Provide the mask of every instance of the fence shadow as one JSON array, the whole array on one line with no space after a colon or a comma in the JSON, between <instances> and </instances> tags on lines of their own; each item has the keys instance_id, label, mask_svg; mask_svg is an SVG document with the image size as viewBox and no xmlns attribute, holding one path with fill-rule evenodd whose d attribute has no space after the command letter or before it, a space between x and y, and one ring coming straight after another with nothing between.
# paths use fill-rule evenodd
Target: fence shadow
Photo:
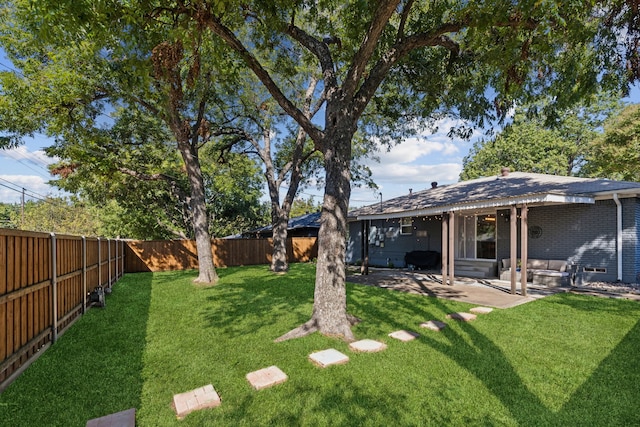
<instances>
[{"instance_id":1,"label":"fence shadow","mask_svg":"<svg viewBox=\"0 0 640 427\"><path fill-rule=\"evenodd\" d=\"M151 284L152 274L125 275L113 288L112 294L108 295L105 308L92 308L69 329L47 352L0 395L0 425L12 426L49 425L84 425L88 420L135 407L140 407L143 382L142 371L151 294ZM59 391L74 390L73 395Z\"/></svg>"}]
</instances>

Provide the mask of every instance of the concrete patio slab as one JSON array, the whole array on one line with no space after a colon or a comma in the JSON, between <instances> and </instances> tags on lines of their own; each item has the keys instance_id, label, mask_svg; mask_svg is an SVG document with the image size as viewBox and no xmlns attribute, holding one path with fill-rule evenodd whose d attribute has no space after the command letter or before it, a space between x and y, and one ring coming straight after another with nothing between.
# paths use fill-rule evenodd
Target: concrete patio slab
<instances>
[{"instance_id":1,"label":"concrete patio slab","mask_svg":"<svg viewBox=\"0 0 640 427\"><path fill-rule=\"evenodd\" d=\"M173 404L178 418L182 418L194 411L203 409L216 407L221 404L221 399L211 384L194 390L179 394L174 395L173 400Z\"/></svg>"},{"instance_id":2,"label":"concrete patio slab","mask_svg":"<svg viewBox=\"0 0 640 427\"><path fill-rule=\"evenodd\" d=\"M420 324L420 327L426 328L435 331L440 331L445 328L447 327L446 323L434 320L429 320L431 321L425 322Z\"/></svg>"},{"instance_id":3,"label":"concrete patio slab","mask_svg":"<svg viewBox=\"0 0 640 427\"><path fill-rule=\"evenodd\" d=\"M418 337L419 337L419 334L414 332L404 330L400 330L390 333L388 336L395 339L405 342L407 342L413 340Z\"/></svg>"},{"instance_id":4,"label":"concrete patio slab","mask_svg":"<svg viewBox=\"0 0 640 427\"><path fill-rule=\"evenodd\" d=\"M130 409L112 414L90 420L86 423L86 427L135 427L135 418L136 408L130 408Z\"/></svg>"},{"instance_id":5,"label":"concrete patio slab","mask_svg":"<svg viewBox=\"0 0 640 427\"><path fill-rule=\"evenodd\" d=\"M349 360L348 356L334 349L328 349L322 351L313 353L309 355L309 359L314 363L319 366L324 368L332 365L343 364L347 363Z\"/></svg>"},{"instance_id":6,"label":"concrete patio slab","mask_svg":"<svg viewBox=\"0 0 640 427\"><path fill-rule=\"evenodd\" d=\"M474 314L487 314L492 312L493 310L493 308L487 307L474 307L469 310L469 311Z\"/></svg>"},{"instance_id":7,"label":"concrete patio slab","mask_svg":"<svg viewBox=\"0 0 640 427\"><path fill-rule=\"evenodd\" d=\"M447 318L461 321L466 322L472 321L476 319L478 317L474 314L462 312L458 312L456 313L451 313L446 316Z\"/></svg>"},{"instance_id":8,"label":"concrete patio slab","mask_svg":"<svg viewBox=\"0 0 640 427\"><path fill-rule=\"evenodd\" d=\"M362 340L350 343L349 347L352 351L361 352L378 352L386 349L387 345L381 342L369 339Z\"/></svg>"},{"instance_id":9,"label":"concrete patio slab","mask_svg":"<svg viewBox=\"0 0 640 427\"><path fill-rule=\"evenodd\" d=\"M369 275L363 275L354 272L346 277L348 282L434 297L464 302L484 306L498 308L509 308L560 292L567 292L569 289L559 288L547 288L528 285L528 296L522 296L519 285L516 294L510 294L510 283L497 280L490 280L456 277L454 285L443 285L441 274L397 269L389 269L371 268Z\"/></svg>"},{"instance_id":10,"label":"concrete patio slab","mask_svg":"<svg viewBox=\"0 0 640 427\"><path fill-rule=\"evenodd\" d=\"M288 376L280 369L276 366L270 366L270 367L248 373L246 376L247 379L254 389L259 390L283 383L288 379Z\"/></svg>"}]
</instances>

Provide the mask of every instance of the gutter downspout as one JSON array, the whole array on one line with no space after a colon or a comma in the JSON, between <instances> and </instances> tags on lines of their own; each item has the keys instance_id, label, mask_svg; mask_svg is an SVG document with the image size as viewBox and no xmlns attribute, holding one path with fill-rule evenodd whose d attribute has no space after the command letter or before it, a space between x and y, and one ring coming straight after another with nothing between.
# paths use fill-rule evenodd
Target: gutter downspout
<instances>
[{"instance_id":1,"label":"gutter downspout","mask_svg":"<svg viewBox=\"0 0 640 427\"><path fill-rule=\"evenodd\" d=\"M622 207L617 193L613 193L613 199L616 204L617 208L617 228L616 232L617 248L617 280L621 282L622 280L622 260L623 262L622 253Z\"/></svg>"}]
</instances>

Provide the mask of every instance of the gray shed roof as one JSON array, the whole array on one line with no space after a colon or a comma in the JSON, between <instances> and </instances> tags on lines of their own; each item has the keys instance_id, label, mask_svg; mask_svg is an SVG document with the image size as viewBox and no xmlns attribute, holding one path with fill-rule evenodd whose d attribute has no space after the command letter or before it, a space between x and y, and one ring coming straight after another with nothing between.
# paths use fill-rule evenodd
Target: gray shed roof
<instances>
[{"instance_id":1,"label":"gray shed roof","mask_svg":"<svg viewBox=\"0 0 640 427\"><path fill-rule=\"evenodd\" d=\"M445 212L503 208L513 205L527 204L531 206L565 203L592 203L600 199L611 199L615 193L622 197L637 197L640 193L640 183L602 179L581 178L531 173L513 172L506 175L495 176L466 181L421 191L350 211L348 216L352 219L370 219L430 215L436 215Z\"/></svg>"}]
</instances>

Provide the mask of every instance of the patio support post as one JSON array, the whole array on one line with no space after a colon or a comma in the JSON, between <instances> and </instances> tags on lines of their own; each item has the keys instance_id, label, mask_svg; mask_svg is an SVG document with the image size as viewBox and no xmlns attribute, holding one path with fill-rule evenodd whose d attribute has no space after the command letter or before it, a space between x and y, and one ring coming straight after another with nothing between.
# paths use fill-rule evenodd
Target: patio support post
<instances>
[{"instance_id":1,"label":"patio support post","mask_svg":"<svg viewBox=\"0 0 640 427\"><path fill-rule=\"evenodd\" d=\"M447 284L448 280L447 276L448 268L448 215L446 212L442 214L442 267L442 285Z\"/></svg>"},{"instance_id":2,"label":"patio support post","mask_svg":"<svg viewBox=\"0 0 640 427\"><path fill-rule=\"evenodd\" d=\"M369 275L369 256L368 252L369 244L368 246L369 236L369 227L367 221L363 220L361 223L362 247L361 246L362 256L362 262L360 271L361 275Z\"/></svg>"},{"instance_id":3,"label":"patio support post","mask_svg":"<svg viewBox=\"0 0 640 427\"><path fill-rule=\"evenodd\" d=\"M448 259L449 257L449 274L450 284L454 286L454 256L455 258L454 250L455 246L454 245L454 226L455 214L450 212L449 217L449 242L448 246L449 254Z\"/></svg>"},{"instance_id":4,"label":"patio support post","mask_svg":"<svg viewBox=\"0 0 640 427\"><path fill-rule=\"evenodd\" d=\"M510 270L511 294L515 294L516 292L517 270L516 272L517 264L517 209L515 205L512 205L510 209Z\"/></svg>"},{"instance_id":5,"label":"patio support post","mask_svg":"<svg viewBox=\"0 0 640 427\"><path fill-rule=\"evenodd\" d=\"M527 273L528 251L528 208L526 204L524 204L521 209L521 258L522 262L521 275L521 292L522 296L527 296Z\"/></svg>"}]
</instances>

